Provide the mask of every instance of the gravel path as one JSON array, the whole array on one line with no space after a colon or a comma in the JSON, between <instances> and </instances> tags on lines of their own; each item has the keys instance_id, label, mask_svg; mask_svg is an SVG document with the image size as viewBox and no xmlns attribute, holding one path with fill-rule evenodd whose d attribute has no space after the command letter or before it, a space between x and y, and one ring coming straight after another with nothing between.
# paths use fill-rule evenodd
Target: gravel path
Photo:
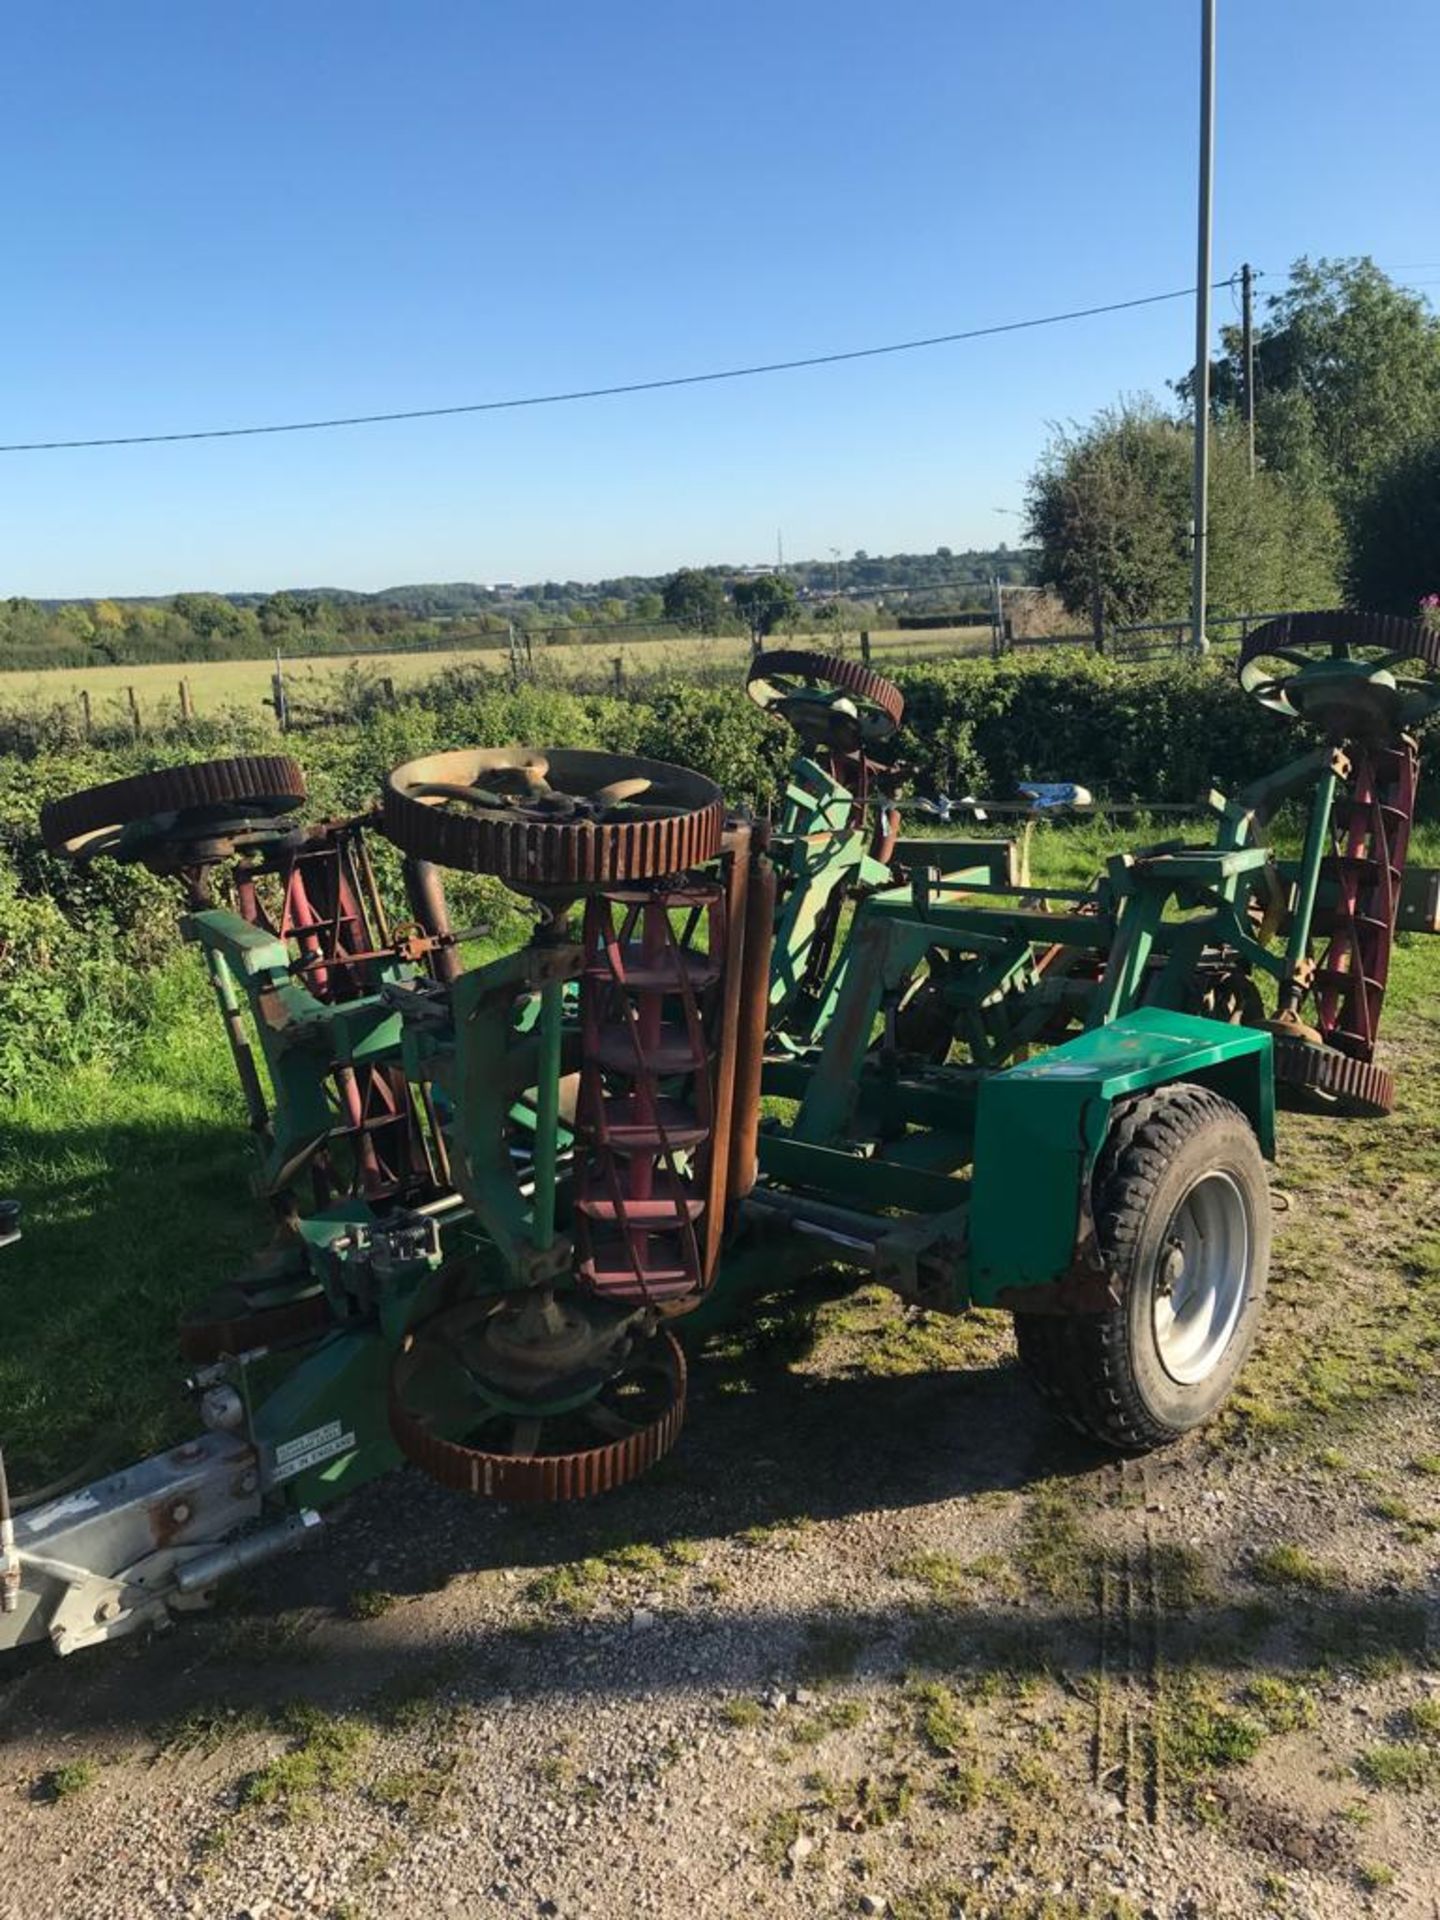
<instances>
[{"instance_id":1,"label":"gravel path","mask_svg":"<svg viewBox=\"0 0 1440 1920\"><path fill-rule=\"evenodd\" d=\"M1234 1415L1183 1447L1122 1469L1057 1431L1018 1377L1003 1322L927 1320L873 1292L770 1318L747 1347L701 1360L682 1446L650 1479L592 1507L531 1515L472 1506L407 1472L369 1490L304 1554L148 1642L14 1663L0 1683L0 1915L261 1917L676 1916L891 1914L894 1920L1111 1920L1440 1915L1440 1595L1435 1574L1440 1522L1440 1148L1432 1131L1401 1122L1348 1128L1343 1161L1326 1122L1286 1121L1273 1306Z\"/></svg>"}]
</instances>

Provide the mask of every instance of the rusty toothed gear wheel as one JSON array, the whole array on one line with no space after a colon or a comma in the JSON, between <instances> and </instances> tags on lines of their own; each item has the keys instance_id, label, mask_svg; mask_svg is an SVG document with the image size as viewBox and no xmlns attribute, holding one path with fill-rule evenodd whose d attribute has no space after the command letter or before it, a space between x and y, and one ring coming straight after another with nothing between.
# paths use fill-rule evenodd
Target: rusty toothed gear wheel
<instances>
[{"instance_id":1,"label":"rusty toothed gear wheel","mask_svg":"<svg viewBox=\"0 0 1440 1920\"><path fill-rule=\"evenodd\" d=\"M474 1431L485 1432L487 1423L509 1429L509 1445L489 1448L439 1434L430 1416L406 1404L412 1373L424 1360L425 1324L409 1333L390 1371L388 1409L391 1434L404 1457L450 1490L517 1503L558 1502L590 1498L627 1484L656 1463L673 1448L684 1419L687 1377L683 1351L667 1331L653 1335L635 1366L622 1368L615 1380L572 1416L581 1426L592 1425L602 1436L592 1444L543 1451L524 1447L525 1430L542 1433L548 1417L543 1411L528 1420L512 1403L482 1415ZM640 1417L629 1419L605 1398L611 1388L633 1385L633 1374L642 1369L652 1378L638 1405L620 1404ZM568 1437L574 1430L561 1424L560 1432Z\"/></svg>"},{"instance_id":2,"label":"rusty toothed gear wheel","mask_svg":"<svg viewBox=\"0 0 1440 1920\"><path fill-rule=\"evenodd\" d=\"M1240 686L1264 706L1289 718L1308 718L1334 735L1386 736L1421 723L1435 708L1437 690L1433 676L1440 673L1440 633L1423 621L1407 617L1336 609L1287 614L1261 624L1243 639L1237 669ZM1423 669L1419 678L1399 671L1408 665Z\"/></svg>"},{"instance_id":3,"label":"rusty toothed gear wheel","mask_svg":"<svg viewBox=\"0 0 1440 1920\"><path fill-rule=\"evenodd\" d=\"M406 763L392 771L384 790L384 832L406 853L451 868L495 875L522 892L582 891L683 873L719 855L726 809L719 786L694 772L659 761L592 750L509 748L448 751Z\"/></svg>"},{"instance_id":4,"label":"rusty toothed gear wheel","mask_svg":"<svg viewBox=\"0 0 1440 1920\"><path fill-rule=\"evenodd\" d=\"M1394 1110L1396 1092L1393 1076L1385 1067L1355 1058L1331 1047L1277 1034L1272 1042L1276 1090L1361 1117L1384 1117Z\"/></svg>"},{"instance_id":5,"label":"rusty toothed gear wheel","mask_svg":"<svg viewBox=\"0 0 1440 1920\"><path fill-rule=\"evenodd\" d=\"M789 719L788 704L823 686L848 697L855 703L859 724L867 744L875 744L895 733L904 715L904 696L896 685L863 663L796 648L763 651L754 658L747 677L747 694L761 709Z\"/></svg>"},{"instance_id":6,"label":"rusty toothed gear wheel","mask_svg":"<svg viewBox=\"0 0 1440 1920\"><path fill-rule=\"evenodd\" d=\"M153 823L154 833L134 843L134 857L141 858L161 847L205 840L210 827L221 837L238 825L264 829L293 813L306 799L306 785L301 767L286 755L255 755L171 767L98 785L45 804L41 812L41 834L49 850L83 860L102 854L127 853L121 842L124 829Z\"/></svg>"}]
</instances>

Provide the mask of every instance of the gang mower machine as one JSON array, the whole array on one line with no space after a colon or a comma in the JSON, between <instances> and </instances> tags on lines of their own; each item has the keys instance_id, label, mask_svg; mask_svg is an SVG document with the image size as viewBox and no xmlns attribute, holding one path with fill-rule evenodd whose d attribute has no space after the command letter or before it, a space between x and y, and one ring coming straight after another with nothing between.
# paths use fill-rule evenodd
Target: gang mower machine
<instances>
[{"instance_id":1,"label":"gang mower machine","mask_svg":"<svg viewBox=\"0 0 1440 1920\"><path fill-rule=\"evenodd\" d=\"M84 791L45 809L47 844L80 859L134 860L176 878L243 1086L272 1232L250 1268L192 1306L180 1331L201 1432L167 1453L13 1514L0 1497L0 1645L48 1637L62 1653L158 1619L304 1536L326 1507L406 1460L451 1488L508 1502L579 1499L629 1482L673 1446L685 1411L687 1340L820 1268L849 1267L930 1311L1008 1310L1025 1369L1071 1424L1123 1451L1159 1447L1205 1421L1225 1399L1254 1337L1266 1282L1275 1095L1383 1115L1395 1095L1374 1043L1396 931L1440 929L1438 877L1404 867L1418 771L1413 729L1440 704L1440 639L1414 623L1336 612L1273 621L1244 644L1242 687L1314 735L1299 756L1230 797L1212 793L1215 837L1116 854L1089 889L1036 892L1007 842L901 831L898 689L858 663L791 650L758 656L748 692L799 739L773 820L732 812L707 778L660 762L559 748L460 748L398 766L373 814L300 827L305 782L294 761L273 755L176 768ZM530 905L530 938L498 955L449 925L441 870L493 876ZM1278 860L1262 836L1282 804L1305 815L1300 859ZM381 897L392 880L406 899L399 919Z\"/></svg>"}]
</instances>

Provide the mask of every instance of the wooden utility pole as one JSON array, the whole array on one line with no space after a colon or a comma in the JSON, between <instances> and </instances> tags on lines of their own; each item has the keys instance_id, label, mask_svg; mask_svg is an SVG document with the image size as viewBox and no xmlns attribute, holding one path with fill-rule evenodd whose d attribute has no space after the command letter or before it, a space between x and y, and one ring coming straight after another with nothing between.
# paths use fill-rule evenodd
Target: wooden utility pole
<instances>
[{"instance_id":1,"label":"wooden utility pole","mask_svg":"<svg viewBox=\"0 0 1440 1920\"><path fill-rule=\"evenodd\" d=\"M142 718L139 703L134 687L130 686L126 689L134 737L138 742L142 732Z\"/></svg>"},{"instance_id":2,"label":"wooden utility pole","mask_svg":"<svg viewBox=\"0 0 1440 1920\"><path fill-rule=\"evenodd\" d=\"M81 708L83 736L87 743L92 739L92 723L91 700L89 691L82 689L79 695L79 703Z\"/></svg>"},{"instance_id":3,"label":"wooden utility pole","mask_svg":"<svg viewBox=\"0 0 1440 1920\"><path fill-rule=\"evenodd\" d=\"M182 677L178 683L180 712L182 722L188 723L193 717L193 705L188 678Z\"/></svg>"},{"instance_id":4,"label":"wooden utility pole","mask_svg":"<svg viewBox=\"0 0 1440 1920\"><path fill-rule=\"evenodd\" d=\"M1253 270L1248 262L1243 264L1241 272L1242 303L1243 412L1247 441L1249 475L1253 480L1256 469L1255 446L1255 402L1253 304Z\"/></svg>"}]
</instances>

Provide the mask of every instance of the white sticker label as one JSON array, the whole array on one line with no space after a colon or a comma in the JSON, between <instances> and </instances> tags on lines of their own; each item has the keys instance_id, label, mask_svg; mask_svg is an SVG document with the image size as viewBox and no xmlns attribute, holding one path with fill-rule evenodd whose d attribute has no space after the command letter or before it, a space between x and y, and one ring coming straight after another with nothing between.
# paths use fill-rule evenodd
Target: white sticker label
<instances>
[{"instance_id":1,"label":"white sticker label","mask_svg":"<svg viewBox=\"0 0 1440 1920\"><path fill-rule=\"evenodd\" d=\"M279 1444L275 1450L275 1469L272 1477L274 1482L279 1483L327 1460L355 1449L355 1433L342 1431L341 1421L335 1420L322 1427Z\"/></svg>"}]
</instances>

